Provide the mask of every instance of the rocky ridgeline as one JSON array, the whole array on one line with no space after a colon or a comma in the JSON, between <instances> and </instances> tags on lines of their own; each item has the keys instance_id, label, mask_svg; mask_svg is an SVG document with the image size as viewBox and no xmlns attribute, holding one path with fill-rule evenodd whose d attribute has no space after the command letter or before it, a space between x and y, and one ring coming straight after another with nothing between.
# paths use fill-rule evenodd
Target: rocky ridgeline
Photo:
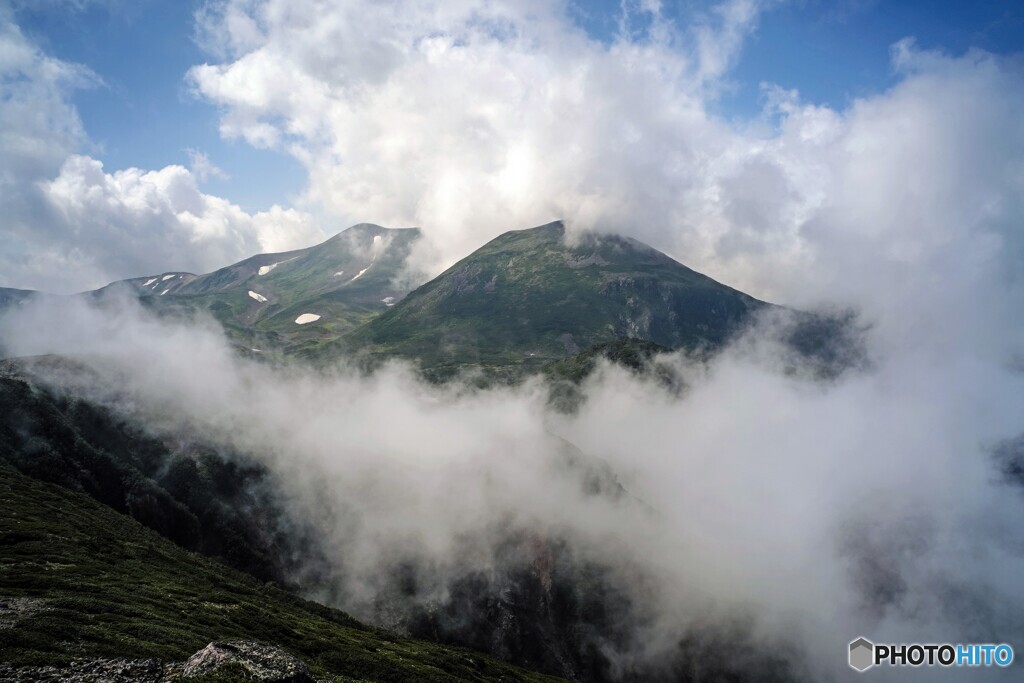
<instances>
[{"instance_id":1,"label":"rocky ridgeline","mask_svg":"<svg viewBox=\"0 0 1024 683\"><path fill-rule=\"evenodd\" d=\"M253 641L228 641L211 643L182 663L166 663L156 659L139 660L117 659L88 659L76 660L65 666L51 666L18 668L8 663L0 663L0 681L47 683L59 681L73 681L77 683L172 683L202 679L211 675L237 673L238 680L255 681L262 683L331 683L331 680L315 680L304 663L283 650Z\"/></svg>"}]
</instances>

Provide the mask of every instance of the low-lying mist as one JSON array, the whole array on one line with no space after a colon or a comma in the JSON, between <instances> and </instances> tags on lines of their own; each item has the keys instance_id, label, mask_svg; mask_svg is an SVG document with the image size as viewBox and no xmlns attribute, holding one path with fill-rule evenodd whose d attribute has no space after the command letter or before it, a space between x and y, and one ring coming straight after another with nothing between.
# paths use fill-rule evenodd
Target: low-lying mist
<instances>
[{"instance_id":1,"label":"low-lying mist","mask_svg":"<svg viewBox=\"0 0 1024 683\"><path fill-rule=\"evenodd\" d=\"M212 321L185 323L156 319L127 299L91 304L50 298L11 313L0 323L0 345L9 356L56 354L74 357L98 373L86 397L132 414L156 434L184 433L243 452L269 469L293 518L318 529L318 554L294 579L307 594L384 626L406 628L429 615L435 637L453 639L456 627L437 633L443 616L451 622L484 591L524 592L522 575L534 577L539 600L558 605L558 591L574 591L576 611L599 610L601 625L585 638L613 677L712 681L721 670L754 675L756 679L856 680L846 663L846 644L860 634L876 642L1007 642L1024 648L1024 492L1007 472L1005 453L1024 430L1024 373L1005 357L955 340L953 320L920 327L914 341L877 327L866 334L871 363L825 381L801 371L763 329L756 326L708 362L677 354L664 357L686 381L680 394L616 366L603 365L582 385L583 400L572 413L552 409L546 385L538 378L514 387L475 389L456 382L441 386L421 382L411 366L393 362L369 375L341 366L327 373L240 359ZM999 671L973 671L980 678L999 678ZM52 369L48 381L69 381ZM875 670L876 678L900 672Z\"/></svg>"}]
</instances>

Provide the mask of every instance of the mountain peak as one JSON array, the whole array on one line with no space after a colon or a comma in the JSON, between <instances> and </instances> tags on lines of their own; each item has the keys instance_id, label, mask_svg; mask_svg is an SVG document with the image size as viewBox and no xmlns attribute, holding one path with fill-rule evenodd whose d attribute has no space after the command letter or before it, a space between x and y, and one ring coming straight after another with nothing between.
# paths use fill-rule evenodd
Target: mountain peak
<instances>
[{"instance_id":1,"label":"mountain peak","mask_svg":"<svg viewBox=\"0 0 1024 683\"><path fill-rule=\"evenodd\" d=\"M352 237L367 236L377 236L405 234L420 236L421 230L415 227L405 228L390 228L371 223L360 223L351 226L337 233L322 244L325 244L342 239L351 239Z\"/></svg>"},{"instance_id":2,"label":"mountain peak","mask_svg":"<svg viewBox=\"0 0 1024 683\"><path fill-rule=\"evenodd\" d=\"M749 314L765 304L690 269L642 242L622 236L586 233L567 243L564 222L556 221L538 227L503 233L428 283L410 293L406 299L350 335L349 346L370 348L373 353L417 358L427 367L534 365L564 357L592 345L624 337L642 339L674 349L721 344L747 320Z\"/></svg>"}]
</instances>

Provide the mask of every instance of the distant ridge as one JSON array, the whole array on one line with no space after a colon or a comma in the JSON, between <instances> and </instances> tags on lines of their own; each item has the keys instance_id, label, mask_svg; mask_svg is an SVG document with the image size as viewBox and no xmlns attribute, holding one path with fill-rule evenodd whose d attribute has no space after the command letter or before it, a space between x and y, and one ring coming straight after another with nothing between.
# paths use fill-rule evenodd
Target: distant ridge
<instances>
[{"instance_id":1,"label":"distant ridge","mask_svg":"<svg viewBox=\"0 0 1024 683\"><path fill-rule=\"evenodd\" d=\"M392 229L365 223L352 226L320 244L305 249L256 255L207 274L172 271L120 281L95 291L60 298L88 297L103 302L110 293L128 293L156 315L181 319L210 314L242 355L278 362L306 361L322 367L349 360L368 368L392 358L412 359L431 379L445 379L466 370L481 370L492 379L515 381L552 363L581 354L579 369L592 367L590 351L614 342L642 342L666 349L713 354L761 313L779 314L784 324L772 326L800 363L810 362L823 377L866 362L855 315L804 313L765 303L691 269L636 239L615 235L585 234L567 242L564 224L558 221L537 227L506 232L481 247L432 280L411 291L405 264L421 234L418 228ZM0 288L0 315L43 295L33 291Z\"/></svg>"}]
</instances>

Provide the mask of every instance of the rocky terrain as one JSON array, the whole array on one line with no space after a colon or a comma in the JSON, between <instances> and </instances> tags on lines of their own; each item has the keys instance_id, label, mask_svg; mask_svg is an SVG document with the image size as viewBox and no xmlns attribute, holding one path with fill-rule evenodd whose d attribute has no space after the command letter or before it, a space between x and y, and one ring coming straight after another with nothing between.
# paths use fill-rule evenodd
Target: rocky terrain
<instances>
[{"instance_id":1,"label":"rocky terrain","mask_svg":"<svg viewBox=\"0 0 1024 683\"><path fill-rule=\"evenodd\" d=\"M17 668L9 664L0 663L0 681L18 681L43 683L74 680L83 683L173 683L177 681L217 681L234 679L266 683L334 683L344 680L331 678L315 679L302 661L281 649L253 641L213 642L183 662L166 662L156 659L75 659L62 666L42 666Z\"/></svg>"}]
</instances>

